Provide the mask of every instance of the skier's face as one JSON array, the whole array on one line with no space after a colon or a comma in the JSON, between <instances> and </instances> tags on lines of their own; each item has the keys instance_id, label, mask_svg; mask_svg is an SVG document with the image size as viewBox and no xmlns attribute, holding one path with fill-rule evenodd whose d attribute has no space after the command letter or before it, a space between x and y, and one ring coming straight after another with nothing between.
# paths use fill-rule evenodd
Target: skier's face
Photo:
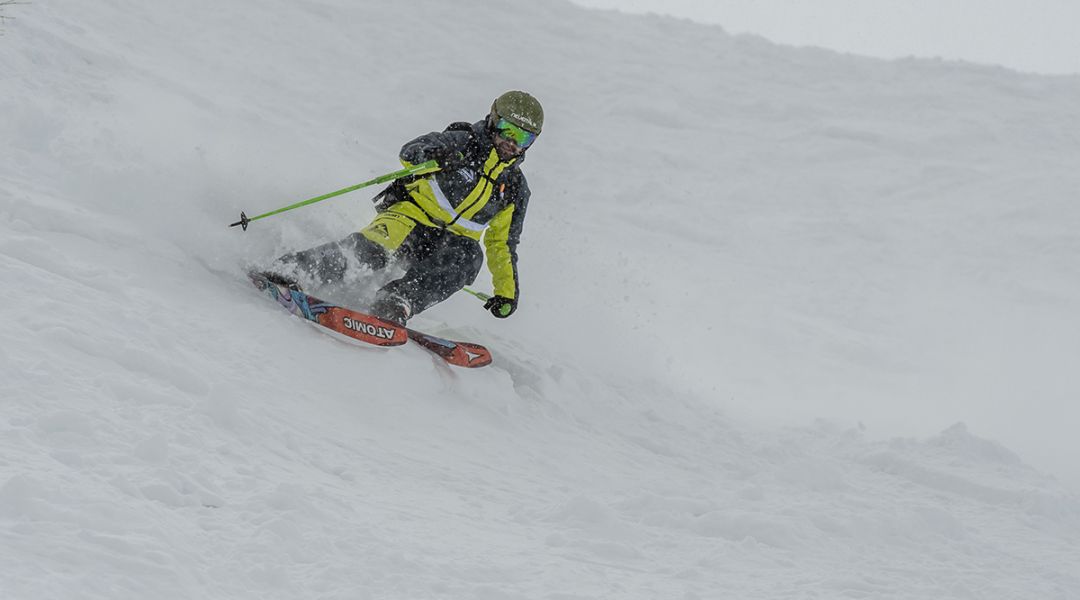
<instances>
[{"instance_id":1,"label":"skier's face","mask_svg":"<svg viewBox=\"0 0 1080 600\"><path fill-rule=\"evenodd\" d=\"M501 160L507 160L521 155L525 151L513 142L495 134L493 141L494 145Z\"/></svg>"},{"instance_id":2,"label":"skier's face","mask_svg":"<svg viewBox=\"0 0 1080 600\"><path fill-rule=\"evenodd\" d=\"M537 139L537 134L522 128L502 118L493 112L489 120L493 134L493 142L502 160L506 160L520 155Z\"/></svg>"}]
</instances>

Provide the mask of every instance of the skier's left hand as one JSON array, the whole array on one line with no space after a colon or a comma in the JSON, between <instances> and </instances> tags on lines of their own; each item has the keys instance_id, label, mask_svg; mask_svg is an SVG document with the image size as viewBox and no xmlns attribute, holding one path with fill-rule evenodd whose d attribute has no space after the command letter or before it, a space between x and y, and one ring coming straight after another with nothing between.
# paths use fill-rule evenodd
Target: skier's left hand
<instances>
[{"instance_id":1,"label":"skier's left hand","mask_svg":"<svg viewBox=\"0 0 1080 600\"><path fill-rule=\"evenodd\" d=\"M496 318L508 318L516 309L517 303L515 299L508 298L501 296L494 296L485 301L484 308L490 311Z\"/></svg>"}]
</instances>

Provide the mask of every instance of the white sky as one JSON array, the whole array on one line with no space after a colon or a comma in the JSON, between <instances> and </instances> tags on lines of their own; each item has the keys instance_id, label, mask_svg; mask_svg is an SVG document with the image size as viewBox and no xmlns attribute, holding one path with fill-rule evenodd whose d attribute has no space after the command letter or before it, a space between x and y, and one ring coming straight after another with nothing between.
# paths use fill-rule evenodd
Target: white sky
<instances>
[{"instance_id":1,"label":"white sky","mask_svg":"<svg viewBox=\"0 0 1080 600\"><path fill-rule=\"evenodd\" d=\"M1017 70L1049 74L1080 74L1080 1L1068 0L816 0L809 2L802 0L571 0L576 4L597 8L617 9L629 12L655 12L720 25L732 33L754 33L783 44L819 46L845 52L887 58L911 56L938 57L1001 65Z\"/></svg>"}]
</instances>

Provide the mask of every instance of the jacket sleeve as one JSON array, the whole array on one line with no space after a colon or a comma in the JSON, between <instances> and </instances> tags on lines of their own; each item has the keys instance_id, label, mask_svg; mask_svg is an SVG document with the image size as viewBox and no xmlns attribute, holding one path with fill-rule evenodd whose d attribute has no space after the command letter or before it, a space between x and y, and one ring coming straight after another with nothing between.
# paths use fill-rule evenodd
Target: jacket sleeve
<instances>
[{"instance_id":1,"label":"jacket sleeve","mask_svg":"<svg viewBox=\"0 0 1080 600\"><path fill-rule=\"evenodd\" d=\"M530 192L522 177L519 191L515 200L495 215L485 233L484 238L488 266L492 276L493 287L495 295L519 300L520 291L517 264L517 248L522 230Z\"/></svg>"}]
</instances>

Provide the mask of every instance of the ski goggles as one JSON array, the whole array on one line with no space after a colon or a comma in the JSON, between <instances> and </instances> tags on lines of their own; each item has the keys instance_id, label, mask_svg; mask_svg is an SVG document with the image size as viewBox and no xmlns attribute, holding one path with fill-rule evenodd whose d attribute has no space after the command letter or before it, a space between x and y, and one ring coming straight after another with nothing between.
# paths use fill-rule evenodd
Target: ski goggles
<instances>
[{"instance_id":1,"label":"ski goggles","mask_svg":"<svg viewBox=\"0 0 1080 600\"><path fill-rule=\"evenodd\" d=\"M499 136L516 144L518 148L525 149L529 147L539 135L522 128L508 121L504 118L499 118L495 125L495 128Z\"/></svg>"}]
</instances>

